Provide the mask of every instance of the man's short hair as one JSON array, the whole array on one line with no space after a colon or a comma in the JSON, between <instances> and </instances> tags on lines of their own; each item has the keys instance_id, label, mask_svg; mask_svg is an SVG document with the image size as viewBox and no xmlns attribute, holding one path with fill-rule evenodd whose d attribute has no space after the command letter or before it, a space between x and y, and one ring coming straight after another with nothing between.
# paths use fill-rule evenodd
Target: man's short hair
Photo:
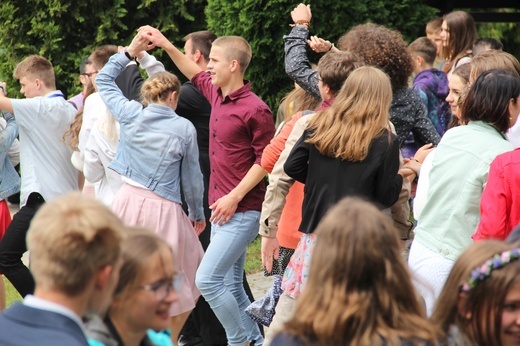
<instances>
[{"instance_id":1,"label":"man's short hair","mask_svg":"<svg viewBox=\"0 0 520 346\"><path fill-rule=\"evenodd\" d=\"M338 52L330 52L324 55L318 62L318 72L323 84L328 86L334 96L339 92L345 81L352 71L364 65L362 59L354 53L347 51L340 51Z\"/></svg>"},{"instance_id":2,"label":"man's short hair","mask_svg":"<svg viewBox=\"0 0 520 346\"><path fill-rule=\"evenodd\" d=\"M426 35L429 35L440 34L442 27L443 18L441 17L436 17L428 22L426 25L425 31Z\"/></svg>"},{"instance_id":3,"label":"man's short hair","mask_svg":"<svg viewBox=\"0 0 520 346\"><path fill-rule=\"evenodd\" d=\"M241 72L244 74L251 60L252 54L251 48L248 42L244 38L237 36L223 36L218 38L213 42L213 46L217 46L223 48L224 53L229 61L233 60L237 60L240 67Z\"/></svg>"},{"instance_id":4,"label":"man's short hair","mask_svg":"<svg viewBox=\"0 0 520 346\"><path fill-rule=\"evenodd\" d=\"M56 198L42 206L32 221L27 236L27 244L31 260L30 267L37 287L42 287L47 290L55 290L74 297L84 291L98 270L107 265L114 265L120 257L120 246L124 228L119 218L100 202L78 192L73 192Z\"/></svg>"},{"instance_id":5,"label":"man's short hair","mask_svg":"<svg viewBox=\"0 0 520 346\"><path fill-rule=\"evenodd\" d=\"M204 31L199 31L188 34L182 39L186 42L191 39L192 44L191 46L192 50L191 54L194 54L196 50L199 50L201 54L207 63L209 60L209 54L211 49L212 43L218 38L213 32L206 30L202 30Z\"/></svg>"},{"instance_id":6,"label":"man's short hair","mask_svg":"<svg viewBox=\"0 0 520 346\"><path fill-rule=\"evenodd\" d=\"M96 70L100 70L108 61L110 57L118 52L118 47L114 45L104 45L99 47L90 55L89 60L92 64Z\"/></svg>"},{"instance_id":7,"label":"man's short hair","mask_svg":"<svg viewBox=\"0 0 520 346\"><path fill-rule=\"evenodd\" d=\"M501 41L497 39L489 37L484 37L476 40L473 45L472 52L474 56L484 51L489 50L495 50L502 51L503 49L503 45Z\"/></svg>"},{"instance_id":8,"label":"man's short hair","mask_svg":"<svg viewBox=\"0 0 520 346\"><path fill-rule=\"evenodd\" d=\"M14 78L19 80L25 77L31 80L39 79L44 83L47 88L55 89L55 76L53 66L51 62L45 58L41 56L37 55L31 55L26 58L17 65L15 69L13 74Z\"/></svg>"},{"instance_id":9,"label":"man's short hair","mask_svg":"<svg viewBox=\"0 0 520 346\"><path fill-rule=\"evenodd\" d=\"M437 48L435 44L431 40L426 37L420 37L414 41L408 46L408 49L414 58L416 55L421 56L428 65L432 65L434 64L437 52Z\"/></svg>"}]
</instances>

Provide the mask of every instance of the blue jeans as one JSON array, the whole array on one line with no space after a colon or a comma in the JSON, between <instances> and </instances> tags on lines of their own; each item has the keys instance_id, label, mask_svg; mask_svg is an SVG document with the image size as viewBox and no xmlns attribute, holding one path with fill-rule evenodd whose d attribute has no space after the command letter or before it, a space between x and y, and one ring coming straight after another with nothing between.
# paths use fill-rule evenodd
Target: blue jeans
<instances>
[{"instance_id":1,"label":"blue jeans","mask_svg":"<svg viewBox=\"0 0 520 346\"><path fill-rule=\"evenodd\" d=\"M229 345L243 345L247 342L255 340L255 345L262 345L263 339L257 324L245 313L245 308L251 303L243 288L243 274L247 247L255 238L258 233L260 211L248 211L241 213L235 213L229 222L221 226L212 224L211 233L211 241L196 274L196 284L204 297L225 329Z\"/></svg>"}]
</instances>

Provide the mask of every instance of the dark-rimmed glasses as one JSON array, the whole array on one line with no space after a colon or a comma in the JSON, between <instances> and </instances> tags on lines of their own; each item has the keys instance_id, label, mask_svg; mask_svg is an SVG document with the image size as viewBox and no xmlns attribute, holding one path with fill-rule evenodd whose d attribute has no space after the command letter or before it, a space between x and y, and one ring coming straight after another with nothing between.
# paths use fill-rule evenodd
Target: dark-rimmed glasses
<instances>
[{"instance_id":1,"label":"dark-rimmed glasses","mask_svg":"<svg viewBox=\"0 0 520 346\"><path fill-rule=\"evenodd\" d=\"M162 281L157 283L139 286L138 288L141 289L153 292L157 300L160 301L164 300L170 292L178 292L181 286L183 279L183 274L177 274L171 280Z\"/></svg>"}]
</instances>

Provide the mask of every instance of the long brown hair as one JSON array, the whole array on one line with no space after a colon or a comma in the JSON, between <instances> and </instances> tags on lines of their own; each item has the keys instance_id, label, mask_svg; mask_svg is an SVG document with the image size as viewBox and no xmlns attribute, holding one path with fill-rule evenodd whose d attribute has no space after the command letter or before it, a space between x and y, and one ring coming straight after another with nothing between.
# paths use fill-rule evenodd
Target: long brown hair
<instances>
[{"instance_id":1,"label":"long brown hair","mask_svg":"<svg viewBox=\"0 0 520 346\"><path fill-rule=\"evenodd\" d=\"M495 254L500 253L514 246L499 241L489 240L474 243L460 255L453 267L437 302L431 319L432 323L446 335L453 325L459 328L461 340L458 340L461 345L501 345L499 333L501 321L502 307L507 292L513 283L518 280L518 274L520 270L520 262L517 261L501 269L492 272L491 276L479 284L468 294L459 293L461 285L469 278L472 270L476 267L481 265Z\"/></svg>"},{"instance_id":2,"label":"long brown hair","mask_svg":"<svg viewBox=\"0 0 520 346\"><path fill-rule=\"evenodd\" d=\"M311 261L310 272L306 288L298 299L294 316L285 326L285 331L303 339L306 345L381 345L401 345L402 340L417 342L428 341L436 345L437 333L423 316L406 264L401 256L398 234L390 218L372 204L357 197L347 197L342 200L328 212L316 229L317 240Z\"/></svg>"},{"instance_id":3,"label":"long brown hair","mask_svg":"<svg viewBox=\"0 0 520 346\"><path fill-rule=\"evenodd\" d=\"M364 66L353 71L345 82L332 106L316 115L309 123L308 129L311 133L308 142L314 145L322 155L353 161L362 161L367 157L370 143L388 128L389 120L389 109L392 98L392 91L390 81L387 75L376 67Z\"/></svg>"},{"instance_id":4,"label":"long brown hair","mask_svg":"<svg viewBox=\"0 0 520 346\"><path fill-rule=\"evenodd\" d=\"M446 14L443 18L446 23L449 34L449 39L447 46L443 47L442 55L447 61L443 67L444 72L448 72L452 67L455 64L463 57L471 54L472 47L478 36L473 17L469 13L462 11L456 11Z\"/></svg>"},{"instance_id":5,"label":"long brown hair","mask_svg":"<svg viewBox=\"0 0 520 346\"><path fill-rule=\"evenodd\" d=\"M79 137L79 133L81 129L83 116L83 112L84 108L83 107L77 111L75 118L70 125L69 129L64 132L62 139L73 151L78 151ZM84 98L86 98L95 92L94 86L89 80L87 87Z\"/></svg>"}]
</instances>

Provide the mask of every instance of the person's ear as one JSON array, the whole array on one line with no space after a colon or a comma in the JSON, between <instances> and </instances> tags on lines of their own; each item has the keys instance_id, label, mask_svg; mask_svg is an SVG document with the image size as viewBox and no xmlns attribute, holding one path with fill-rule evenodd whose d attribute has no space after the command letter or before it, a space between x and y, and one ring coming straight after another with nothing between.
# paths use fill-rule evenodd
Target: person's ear
<instances>
[{"instance_id":1,"label":"person's ear","mask_svg":"<svg viewBox=\"0 0 520 346\"><path fill-rule=\"evenodd\" d=\"M424 63L424 58L419 55L418 54L415 58L415 63L416 61L417 66L422 67L422 66Z\"/></svg>"},{"instance_id":2,"label":"person's ear","mask_svg":"<svg viewBox=\"0 0 520 346\"><path fill-rule=\"evenodd\" d=\"M468 297L466 293L461 292L460 294L459 292L459 298L457 302L457 309L458 313L463 319L467 320L471 319L472 315L471 310L470 312L467 308L467 301Z\"/></svg>"},{"instance_id":3,"label":"person's ear","mask_svg":"<svg viewBox=\"0 0 520 346\"><path fill-rule=\"evenodd\" d=\"M102 267L101 267L97 270L95 274L94 281L95 287L99 290L103 290L109 282L113 271L113 266L111 265L106 265Z\"/></svg>"},{"instance_id":4,"label":"person's ear","mask_svg":"<svg viewBox=\"0 0 520 346\"><path fill-rule=\"evenodd\" d=\"M230 64L230 68L231 72L234 72L238 70L239 69L239 65L237 60L231 60Z\"/></svg>"},{"instance_id":5,"label":"person's ear","mask_svg":"<svg viewBox=\"0 0 520 346\"><path fill-rule=\"evenodd\" d=\"M41 80L37 79L35 79L35 85L38 90L42 88L43 86L43 84Z\"/></svg>"},{"instance_id":6,"label":"person's ear","mask_svg":"<svg viewBox=\"0 0 520 346\"><path fill-rule=\"evenodd\" d=\"M194 54L193 54L195 62L198 64L202 56L202 55L199 49L195 50Z\"/></svg>"},{"instance_id":7,"label":"person's ear","mask_svg":"<svg viewBox=\"0 0 520 346\"><path fill-rule=\"evenodd\" d=\"M333 96L333 92L332 92L330 87L326 84L323 84L323 89L327 95Z\"/></svg>"},{"instance_id":8,"label":"person's ear","mask_svg":"<svg viewBox=\"0 0 520 346\"><path fill-rule=\"evenodd\" d=\"M178 97L177 95L177 91L174 91L170 94L169 99L170 103L177 102Z\"/></svg>"}]
</instances>

